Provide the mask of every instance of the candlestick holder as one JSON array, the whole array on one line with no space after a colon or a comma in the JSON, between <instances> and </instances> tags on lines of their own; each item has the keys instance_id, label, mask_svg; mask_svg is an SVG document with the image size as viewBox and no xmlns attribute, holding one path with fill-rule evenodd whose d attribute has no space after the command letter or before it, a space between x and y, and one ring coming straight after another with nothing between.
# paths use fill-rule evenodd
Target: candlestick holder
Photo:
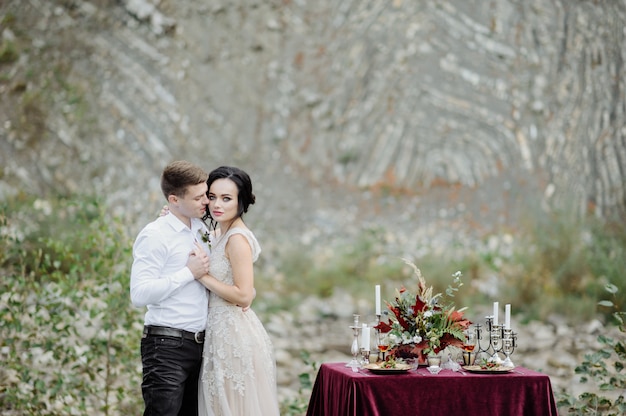
<instances>
[{"instance_id":1,"label":"candlestick holder","mask_svg":"<svg viewBox=\"0 0 626 416\"><path fill-rule=\"evenodd\" d=\"M476 360L482 359L509 367L514 367L513 363L510 358L516 348L517 334L503 325L494 325L493 316L487 316L485 328L479 324L474 325L476 333ZM503 361L500 354L506 356ZM485 332L489 338L483 337Z\"/></svg>"},{"instance_id":2,"label":"candlestick holder","mask_svg":"<svg viewBox=\"0 0 626 416\"><path fill-rule=\"evenodd\" d=\"M353 330L353 339L352 343L351 348L352 359L346 365L346 367L351 367L354 369L359 367L358 354L359 356L359 345L358 341L361 330L361 326L359 324L359 315L354 313L353 318L354 318L353 325L349 327Z\"/></svg>"},{"instance_id":3,"label":"candlestick holder","mask_svg":"<svg viewBox=\"0 0 626 416\"><path fill-rule=\"evenodd\" d=\"M502 347L502 351L505 355L505 359L501 364L508 367L515 367L515 366L509 356L514 352L516 345L516 339L517 335L510 329L505 329L504 334Z\"/></svg>"}]
</instances>

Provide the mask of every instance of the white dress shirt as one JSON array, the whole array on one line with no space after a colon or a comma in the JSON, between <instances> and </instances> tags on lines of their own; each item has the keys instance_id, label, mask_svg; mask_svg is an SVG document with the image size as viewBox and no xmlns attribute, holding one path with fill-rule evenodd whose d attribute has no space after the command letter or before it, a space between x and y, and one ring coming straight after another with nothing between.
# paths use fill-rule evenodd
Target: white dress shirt
<instances>
[{"instance_id":1,"label":"white dress shirt","mask_svg":"<svg viewBox=\"0 0 626 416\"><path fill-rule=\"evenodd\" d=\"M144 323L148 325L165 326L195 332L205 330L208 311L208 290L196 280L186 265L190 254L194 247L194 242L198 241L208 253L209 247L200 237L207 230L201 219L191 218L191 230L174 215L170 213L155 220L144 227L137 236L133 246L133 262L131 271L130 288L131 301L135 307L147 306Z\"/></svg>"}]
</instances>

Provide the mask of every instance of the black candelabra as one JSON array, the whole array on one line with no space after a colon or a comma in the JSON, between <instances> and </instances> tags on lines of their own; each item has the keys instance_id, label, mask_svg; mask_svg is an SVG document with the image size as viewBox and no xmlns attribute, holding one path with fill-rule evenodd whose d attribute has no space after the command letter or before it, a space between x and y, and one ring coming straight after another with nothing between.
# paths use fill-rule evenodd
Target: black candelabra
<instances>
[{"instance_id":1,"label":"black candelabra","mask_svg":"<svg viewBox=\"0 0 626 416\"><path fill-rule=\"evenodd\" d=\"M486 325L474 324L475 347L473 352L464 352L464 360L465 364L470 365L474 364L477 360L490 362L509 367L515 367L510 357L514 352L517 346L517 333L508 328L503 325L495 325L493 316L486 316ZM504 359L501 358L500 354L504 355Z\"/></svg>"}]
</instances>

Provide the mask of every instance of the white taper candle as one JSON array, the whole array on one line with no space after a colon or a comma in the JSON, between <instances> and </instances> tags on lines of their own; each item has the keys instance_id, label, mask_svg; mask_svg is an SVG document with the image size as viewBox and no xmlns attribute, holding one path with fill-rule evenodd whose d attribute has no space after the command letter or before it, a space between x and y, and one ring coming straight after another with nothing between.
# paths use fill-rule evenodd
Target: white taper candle
<instances>
[{"instance_id":1,"label":"white taper candle","mask_svg":"<svg viewBox=\"0 0 626 416\"><path fill-rule=\"evenodd\" d=\"M498 318L499 306L499 302L494 302L493 305L493 326L498 325Z\"/></svg>"},{"instance_id":2,"label":"white taper candle","mask_svg":"<svg viewBox=\"0 0 626 416\"><path fill-rule=\"evenodd\" d=\"M510 329L510 320L511 306L510 304L506 304L505 307L505 321L504 325L505 329Z\"/></svg>"},{"instance_id":3,"label":"white taper candle","mask_svg":"<svg viewBox=\"0 0 626 416\"><path fill-rule=\"evenodd\" d=\"M361 346L364 350L369 351L370 349L370 328L366 325L368 324L363 324L362 327L362 333Z\"/></svg>"}]
</instances>

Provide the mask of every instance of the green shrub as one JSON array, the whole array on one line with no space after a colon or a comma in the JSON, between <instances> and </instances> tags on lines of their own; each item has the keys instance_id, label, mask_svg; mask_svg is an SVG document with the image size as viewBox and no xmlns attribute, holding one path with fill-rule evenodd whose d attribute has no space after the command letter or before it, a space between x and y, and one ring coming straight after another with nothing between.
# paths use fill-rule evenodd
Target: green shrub
<instances>
[{"instance_id":1,"label":"green shrub","mask_svg":"<svg viewBox=\"0 0 626 416\"><path fill-rule=\"evenodd\" d=\"M584 415L589 414L597 415L618 416L626 414L626 373L625 369L626 361L626 343L624 339L616 339L601 335L597 339L602 346L599 350L586 354L582 363L576 367L575 372L581 375L580 383L591 383L595 385L590 391L597 391L601 393L585 392L576 398L566 393L562 394L558 400L559 407L567 408L568 414ZM611 300L600 301L600 305L611 309L622 333L626 333L626 312L621 309ZM613 300L617 299L618 288L610 283L605 289L613 296Z\"/></svg>"},{"instance_id":2,"label":"green shrub","mask_svg":"<svg viewBox=\"0 0 626 416\"><path fill-rule=\"evenodd\" d=\"M626 288L626 277L622 271L626 261L626 224L607 224L592 218L580 218L566 212L553 212L533 211L520 231L516 234L512 256L496 265L492 260L489 266L494 274L499 275L500 301L514 301L520 306L515 309L524 313L526 319L542 320L557 311L574 323L593 319L607 314L596 305L604 293L603 287L609 283ZM617 294L620 304L626 301L626 294ZM489 259L499 258L498 253L488 252Z\"/></svg>"},{"instance_id":3,"label":"green shrub","mask_svg":"<svg viewBox=\"0 0 626 416\"><path fill-rule=\"evenodd\" d=\"M290 400L287 400L280 405L280 414L283 416L297 416L306 414L308 406L308 400L310 396L313 385L313 375L317 373L319 365L319 363L311 360L310 355L308 351L301 351L300 356L304 363L309 367L309 371L299 374L299 379L300 387L298 392L298 396Z\"/></svg>"},{"instance_id":4,"label":"green shrub","mask_svg":"<svg viewBox=\"0 0 626 416\"><path fill-rule=\"evenodd\" d=\"M0 64L8 63L12 63L18 60L19 54L15 45L12 41L4 40L0 44Z\"/></svg>"},{"instance_id":5,"label":"green shrub","mask_svg":"<svg viewBox=\"0 0 626 416\"><path fill-rule=\"evenodd\" d=\"M411 274L397 255L387 253L381 234L382 230L366 229L349 244L323 245L293 245L281 252L280 257L276 259L282 280L278 281L266 272L262 272L256 280L259 285L266 285L267 289L279 293L282 303L282 308L300 298L313 295L324 298L331 297L336 289L344 290L356 296L367 296L373 300L374 285L383 282L400 281ZM273 270L270 274L277 275Z\"/></svg>"},{"instance_id":6,"label":"green shrub","mask_svg":"<svg viewBox=\"0 0 626 416\"><path fill-rule=\"evenodd\" d=\"M0 243L3 250L2 267L4 277L0 283L0 356L4 364L0 374L0 409L3 414L37 414L41 415L64 414L139 414L141 410L141 394L138 384L141 378L139 351L141 318L137 310L130 306L128 292L131 246L123 226L116 220L109 217L97 201L47 201L26 199L4 203L0 209L3 227Z\"/></svg>"}]
</instances>

